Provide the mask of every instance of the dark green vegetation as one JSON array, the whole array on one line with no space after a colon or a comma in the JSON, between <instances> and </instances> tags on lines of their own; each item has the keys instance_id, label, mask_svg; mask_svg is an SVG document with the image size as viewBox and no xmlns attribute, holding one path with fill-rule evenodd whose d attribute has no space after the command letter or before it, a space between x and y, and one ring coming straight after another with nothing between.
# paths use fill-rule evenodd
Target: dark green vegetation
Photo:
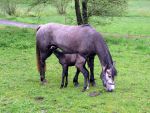
<instances>
[{"instance_id":1,"label":"dark green vegetation","mask_svg":"<svg viewBox=\"0 0 150 113\"><path fill-rule=\"evenodd\" d=\"M103 88L100 77L101 68L97 57L95 60L95 76L97 85L96 87L92 87L87 91L83 93L81 91L83 84L83 75L80 74L79 78L80 88L74 88L72 81L76 69L73 67L69 69L69 84L67 88L63 89L59 89L61 80L61 66L55 56L51 56L47 61L47 68L46 77L49 82L45 85L41 85L39 81L39 75L36 68L35 41L35 31L30 29L22 29L11 27L0 26L0 113L56 113L60 112L69 113L130 113L150 113L150 77L150 38L126 38L122 37L118 38L114 38L105 36L105 39L110 49L113 58L116 62L116 66L118 71L118 75L116 79L116 90L112 93L107 93ZM108 18L91 17L90 22L98 31L103 32L127 34L150 35L150 0L130 0L127 14L123 17L114 17L111 22ZM26 13L31 0L21 0L25 2L18 4L17 12L15 16L7 16L0 13L0 18L1 18L30 23L42 23L53 22L71 24L76 24L74 10L71 9L72 5L68 7L67 15L62 16L58 15L54 7L46 6L44 9L36 8ZM95 97L90 97L89 94L95 91L100 93L100 95ZM37 16L40 15L40 18Z\"/></svg>"},{"instance_id":2,"label":"dark green vegetation","mask_svg":"<svg viewBox=\"0 0 150 113\"><path fill-rule=\"evenodd\" d=\"M89 23L91 24L101 32L116 33L124 34L143 35L150 35L150 28L149 30L150 22L150 1L148 0L129 0L128 4L128 8L126 13L125 16L121 17L105 18L107 17L98 17L94 16L89 19ZM17 5L16 13L15 16L11 16L5 15L4 17L4 14L0 13L0 18L4 18L16 21L18 21L30 23L41 24L51 22L63 23L68 24L76 24L76 20L74 8L74 2L72 2L68 5L67 10L67 14L65 15L58 15L57 10L52 6L48 5L44 6L42 5L36 7L31 10L29 10L31 7L31 1L27 1L29 2L19 2ZM25 0L21 0L23 1Z\"/></svg>"},{"instance_id":3,"label":"dark green vegetation","mask_svg":"<svg viewBox=\"0 0 150 113\"><path fill-rule=\"evenodd\" d=\"M96 57L95 64L95 76L97 85L96 87L92 87L87 91L83 93L81 91L83 84L83 75L79 75L79 79L80 84L79 88L74 88L72 81L75 71L74 67L70 68L69 73L69 84L67 88L63 89L59 89L60 85L61 77L61 66L58 62L54 55L47 60L47 68L46 77L49 82L45 85L41 85L39 81L39 75L36 69L35 44L35 31L28 29L20 29L12 27L1 27L0 30L0 81L0 89L1 87L0 96L0 113L7 113L9 112L14 113L25 113L29 112L33 113L48 112L65 112L63 113L69 112L73 113L82 112L89 113L94 112L101 113L99 112L108 113L147 113L150 109L150 98L149 96L150 92L149 85L150 79L149 75L150 71L150 39L134 39L116 38L112 38L106 37L105 39L109 47L114 60L116 61L116 66L118 70L118 75L116 79L116 90L112 93L108 93L103 89L101 81L99 77L101 70L98 59ZM94 97L90 97L89 94L94 91L100 91L101 95Z\"/></svg>"}]
</instances>

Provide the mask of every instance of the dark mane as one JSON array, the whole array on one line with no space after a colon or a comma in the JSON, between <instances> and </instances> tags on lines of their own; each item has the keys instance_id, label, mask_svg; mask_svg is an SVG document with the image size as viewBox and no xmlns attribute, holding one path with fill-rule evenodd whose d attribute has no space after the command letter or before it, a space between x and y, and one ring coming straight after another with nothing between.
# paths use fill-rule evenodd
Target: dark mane
<instances>
[{"instance_id":1,"label":"dark mane","mask_svg":"<svg viewBox=\"0 0 150 113\"><path fill-rule=\"evenodd\" d=\"M111 67L113 64L112 57L109 51L109 49L106 53L106 57L105 55L104 60L105 64L109 67L107 68L111 68Z\"/></svg>"}]
</instances>

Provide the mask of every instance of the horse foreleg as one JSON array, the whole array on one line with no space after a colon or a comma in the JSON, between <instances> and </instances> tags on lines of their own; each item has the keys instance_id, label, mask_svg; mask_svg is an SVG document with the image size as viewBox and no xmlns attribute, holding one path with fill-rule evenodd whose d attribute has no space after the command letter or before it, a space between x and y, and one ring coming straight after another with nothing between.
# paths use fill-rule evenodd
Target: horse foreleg
<instances>
[{"instance_id":1,"label":"horse foreleg","mask_svg":"<svg viewBox=\"0 0 150 113\"><path fill-rule=\"evenodd\" d=\"M79 83L78 82L78 76L80 72L80 71L77 67L76 73L73 80L73 83L75 87L78 87Z\"/></svg>"},{"instance_id":2,"label":"horse foreleg","mask_svg":"<svg viewBox=\"0 0 150 113\"><path fill-rule=\"evenodd\" d=\"M90 82L92 86L95 86L96 85L94 77L94 61L95 55L91 56L90 56L88 60L88 65L90 69Z\"/></svg>"}]
</instances>

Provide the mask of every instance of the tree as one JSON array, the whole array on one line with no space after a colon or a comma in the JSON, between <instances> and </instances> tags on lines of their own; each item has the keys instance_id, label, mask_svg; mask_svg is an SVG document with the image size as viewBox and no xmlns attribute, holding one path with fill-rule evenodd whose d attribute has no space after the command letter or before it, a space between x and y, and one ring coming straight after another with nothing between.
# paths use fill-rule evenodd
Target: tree
<instances>
[{"instance_id":1,"label":"tree","mask_svg":"<svg viewBox=\"0 0 150 113\"><path fill-rule=\"evenodd\" d=\"M89 23L88 22L87 9L87 0L82 0L82 16L81 14L80 5L80 1L79 0L75 0L75 8L77 21L78 25L85 24Z\"/></svg>"},{"instance_id":2,"label":"tree","mask_svg":"<svg viewBox=\"0 0 150 113\"><path fill-rule=\"evenodd\" d=\"M83 20L81 14L80 5L79 0L75 0L75 8L77 21L78 25L79 25L83 24Z\"/></svg>"},{"instance_id":3,"label":"tree","mask_svg":"<svg viewBox=\"0 0 150 113\"><path fill-rule=\"evenodd\" d=\"M6 14L11 15L15 15L16 11L16 1L14 0L2 0L1 3L0 2L2 12L4 12Z\"/></svg>"},{"instance_id":4,"label":"tree","mask_svg":"<svg viewBox=\"0 0 150 113\"><path fill-rule=\"evenodd\" d=\"M124 12L127 7L127 0L89 0L88 3L88 15L89 17L94 15L97 16L122 16L120 15L124 14Z\"/></svg>"},{"instance_id":5,"label":"tree","mask_svg":"<svg viewBox=\"0 0 150 113\"><path fill-rule=\"evenodd\" d=\"M89 17L94 15L97 16L121 16L124 12L127 6L127 0L82 0L82 15L81 17L80 4L79 0L75 0L75 6L76 14L78 25L82 24L86 24L88 23L88 19ZM81 21L82 19L82 23Z\"/></svg>"},{"instance_id":6,"label":"tree","mask_svg":"<svg viewBox=\"0 0 150 113\"><path fill-rule=\"evenodd\" d=\"M76 19L78 24L79 25L84 24L88 24L88 18L95 15L96 16L121 16L124 12L127 6L127 0L74 0L75 4ZM68 4L70 0L36 0L34 3L34 5L42 4L42 3L46 4L44 3L49 3L56 7L57 10L59 14L64 14L66 13L66 9L67 5ZM80 9L80 4L83 7L81 8Z\"/></svg>"}]
</instances>

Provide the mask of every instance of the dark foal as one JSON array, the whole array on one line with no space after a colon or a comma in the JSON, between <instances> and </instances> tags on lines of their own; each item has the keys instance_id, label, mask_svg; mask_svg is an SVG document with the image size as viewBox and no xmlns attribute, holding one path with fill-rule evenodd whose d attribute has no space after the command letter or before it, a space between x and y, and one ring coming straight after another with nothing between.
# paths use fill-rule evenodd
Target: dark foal
<instances>
[{"instance_id":1,"label":"dark foal","mask_svg":"<svg viewBox=\"0 0 150 113\"><path fill-rule=\"evenodd\" d=\"M62 79L60 88L67 87L68 83L68 67L71 66L76 66L77 70L76 69L76 73L73 80L74 86L77 87L79 83L78 82L78 76L80 72L80 71L84 74L88 74L88 71L85 66L86 62L86 59L80 55L78 54L66 54L58 50L56 50L53 52L55 55L59 60L59 62L62 66L63 71L62 72ZM95 85L95 82L93 76L94 78L93 67L94 69L93 64L93 60L92 57L89 61L88 59L88 64L90 68L90 81L92 85ZM85 69L86 69L86 71L82 70ZM89 84L88 85L89 87Z\"/></svg>"}]
</instances>

